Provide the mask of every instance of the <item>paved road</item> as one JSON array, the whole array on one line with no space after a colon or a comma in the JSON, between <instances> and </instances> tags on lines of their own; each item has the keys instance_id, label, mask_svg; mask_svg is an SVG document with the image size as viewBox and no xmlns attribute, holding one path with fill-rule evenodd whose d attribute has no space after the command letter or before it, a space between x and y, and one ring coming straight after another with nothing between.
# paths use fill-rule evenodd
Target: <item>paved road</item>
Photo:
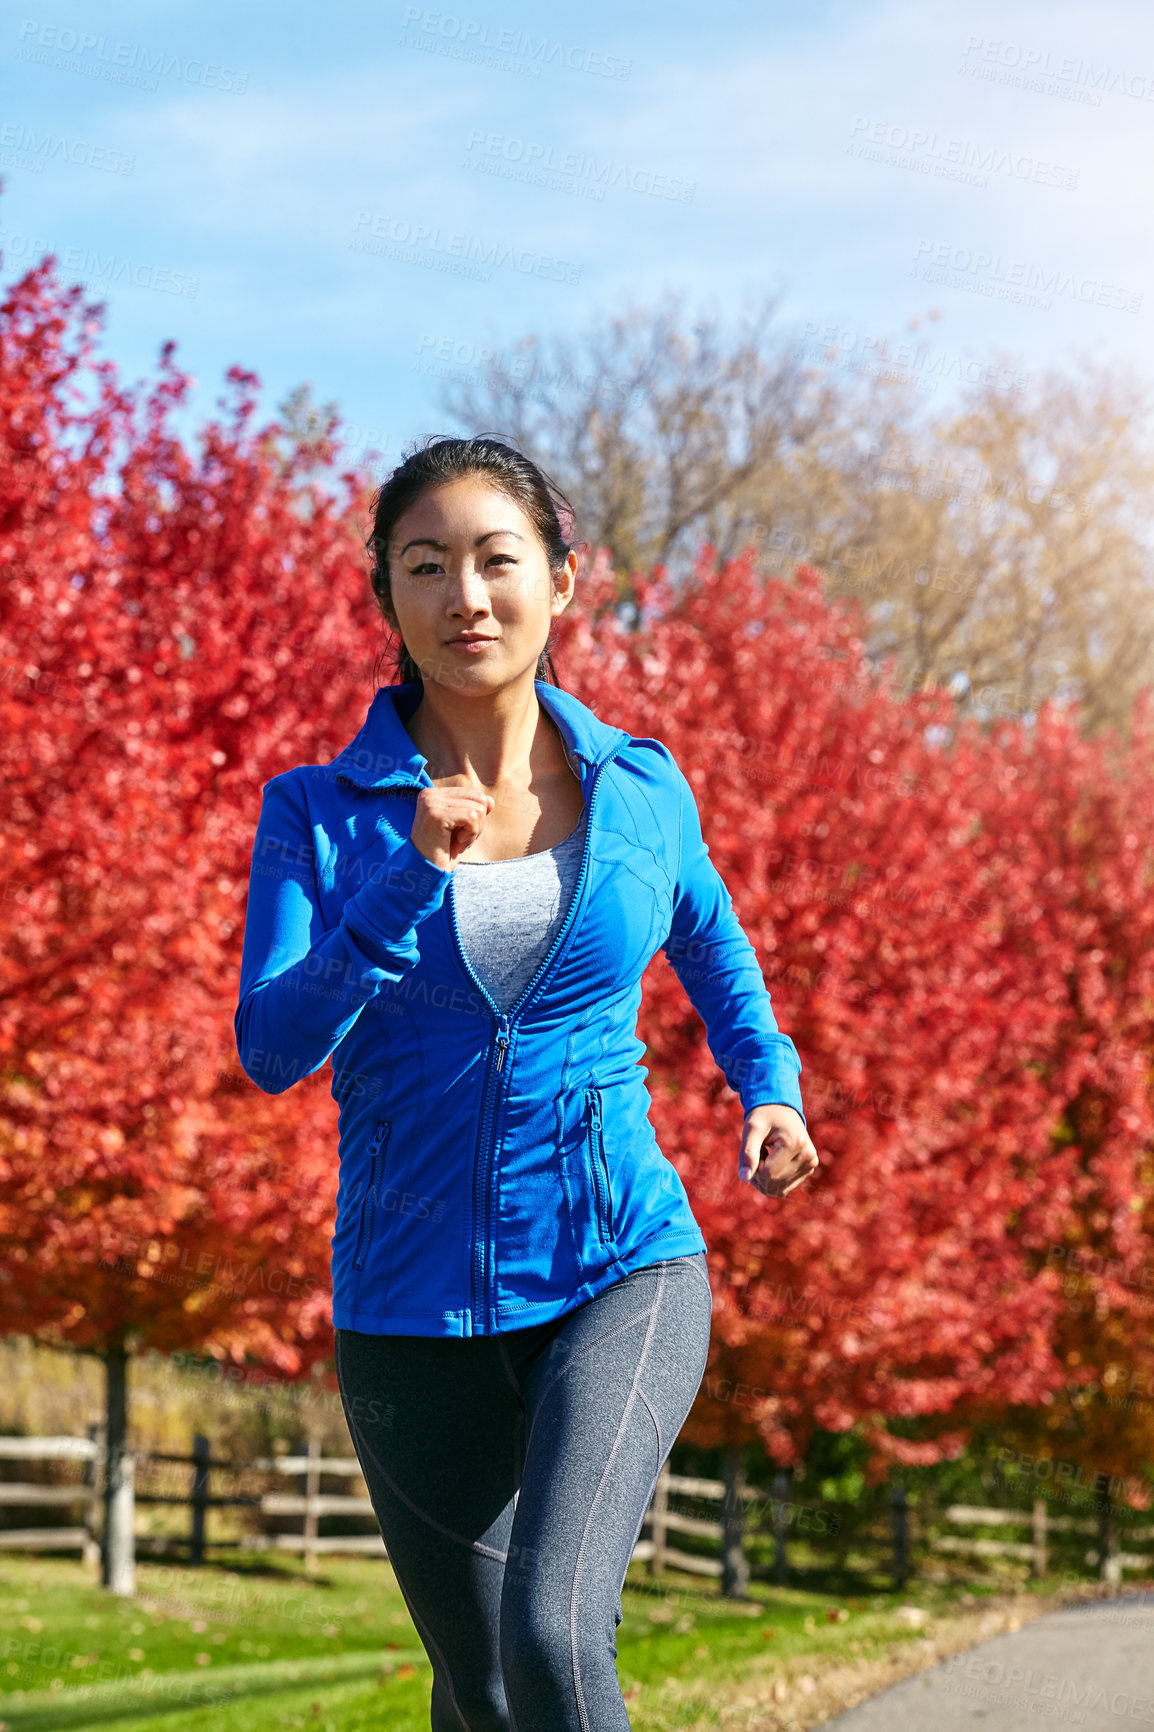
<instances>
[{"instance_id":1,"label":"paved road","mask_svg":"<svg viewBox=\"0 0 1154 1732\"><path fill-rule=\"evenodd\" d=\"M897 1684L823 1724L822 1732L1022 1732L1026 1727L1069 1726L1088 1732L1154 1732L1154 1604L1149 1592L1047 1614L1015 1632L1004 1632Z\"/></svg>"}]
</instances>

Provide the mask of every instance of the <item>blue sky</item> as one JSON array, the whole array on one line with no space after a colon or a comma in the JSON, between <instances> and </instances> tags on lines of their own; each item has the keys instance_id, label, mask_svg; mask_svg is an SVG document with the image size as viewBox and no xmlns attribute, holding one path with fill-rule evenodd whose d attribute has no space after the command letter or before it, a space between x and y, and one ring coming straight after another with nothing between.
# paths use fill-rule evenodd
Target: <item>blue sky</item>
<instances>
[{"instance_id":1,"label":"blue sky","mask_svg":"<svg viewBox=\"0 0 1154 1732\"><path fill-rule=\"evenodd\" d=\"M131 380L150 373L167 338L197 382L191 421L211 413L226 368L236 362L258 373L267 412L302 380L341 408L346 439L398 457L406 440L448 427L436 368L475 372L526 332L572 332L678 289L700 308L735 313L776 289L781 333L814 357L832 348L841 366L907 366L931 407L950 400L964 374L985 366L1006 382L1086 354L1154 378L1154 241L1146 207L1154 118L1154 11L1139 4L1059 5L964 0L786 4L528 5L512 0L465 0L457 12L414 5L98 5L42 0L7 12L0 37L10 76L0 126L0 238L7 281L51 245L68 280L110 281L104 350Z\"/></svg>"}]
</instances>

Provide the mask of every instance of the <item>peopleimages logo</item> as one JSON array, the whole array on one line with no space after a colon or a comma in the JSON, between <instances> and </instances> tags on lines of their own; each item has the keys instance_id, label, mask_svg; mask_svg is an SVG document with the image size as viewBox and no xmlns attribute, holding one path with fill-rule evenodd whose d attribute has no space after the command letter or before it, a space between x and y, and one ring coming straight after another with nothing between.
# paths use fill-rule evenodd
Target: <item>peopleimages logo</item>
<instances>
[{"instance_id":1,"label":"peopleimages logo","mask_svg":"<svg viewBox=\"0 0 1154 1732\"><path fill-rule=\"evenodd\" d=\"M536 348L520 347L506 356L502 351L479 344L423 332L419 337L410 370L458 383L476 383L516 390L520 399L552 404L556 393L580 391L593 398L623 405L644 400L643 388L614 380L600 372L590 371L583 374L566 364L550 367L544 364Z\"/></svg>"},{"instance_id":2,"label":"peopleimages logo","mask_svg":"<svg viewBox=\"0 0 1154 1732\"><path fill-rule=\"evenodd\" d=\"M1045 310L1053 306L1053 297L1062 295L1087 304L1135 313L1141 310L1143 293L1056 267L1045 267L1025 261L1006 260L999 254L922 238L917 243L910 275L928 282L942 284Z\"/></svg>"},{"instance_id":3,"label":"peopleimages logo","mask_svg":"<svg viewBox=\"0 0 1154 1732\"><path fill-rule=\"evenodd\" d=\"M199 279L186 273L112 254L105 256L94 249L81 246L61 247L44 239L0 227L0 247L11 256L40 259L47 253L54 255L70 280L90 289L102 290L115 286L132 286L192 298L198 295Z\"/></svg>"},{"instance_id":4,"label":"peopleimages logo","mask_svg":"<svg viewBox=\"0 0 1154 1732\"><path fill-rule=\"evenodd\" d=\"M801 360L814 364L847 368L880 376L910 378L919 388L933 390L941 379L980 384L991 389L1015 393L1024 389L1029 379L1025 373L1008 369L1004 364L985 362L950 351L932 348L928 343L911 339L899 340L816 318L807 322L792 351Z\"/></svg>"},{"instance_id":5,"label":"peopleimages logo","mask_svg":"<svg viewBox=\"0 0 1154 1732\"><path fill-rule=\"evenodd\" d=\"M1080 170L1023 152L1017 152L995 145L980 145L962 138L947 138L930 129L856 117L850 129L850 142L845 148L847 154L987 187L989 174L1005 174L1015 179L1075 191Z\"/></svg>"},{"instance_id":6,"label":"peopleimages logo","mask_svg":"<svg viewBox=\"0 0 1154 1732\"><path fill-rule=\"evenodd\" d=\"M238 94L247 89L248 74L194 57L186 57L160 49L152 51L130 41L111 44L108 38L70 28L25 19L20 26L16 58L156 91L155 74Z\"/></svg>"},{"instance_id":7,"label":"peopleimages logo","mask_svg":"<svg viewBox=\"0 0 1154 1732\"><path fill-rule=\"evenodd\" d=\"M622 81L629 78L633 62L576 45L514 29L494 29L488 22L464 19L454 14L409 5L404 11L402 29L417 31L431 40L426 43L401 40L402 46L418 46L476 62L494 64L503 69L523 69L532 77L539 77L541 66L551 65ZM492 57L505 57L504 62Z\"/></svg>"},{"instance_id":8,"label":"peopleimages logo","mask_svg":"<svg viewBox=\"0 0 1154 1732\"><path fill-rule=\"evenodd\" d=\"M962 70L972 75L992 77L997 72L1014 75L1013 81L1029 88L1042 88L1042 80L1052 80L1082 93L1082 99L1100 104L1101 93L1121 94L1139 100L1154 100L1154 76L1127 72L1108 63L1097 65L1075 56L1057 57L1047 49L979 36L970 36L965 47ZM983 62L990 70L983 73Z\"/></svg>"},{"instance_id":9,"label":"peopleimages logo","mask_svg":"<svg viewBox=\"0 0 1154 1732\"><path fill-rule=\"evenodd\" d=\"M17 123L4 123L0 128L0 150L26 154L27 161L9 166L28 166L41 173L46 160L59 160L108 172L132 175L135 164L135 154L47 133L38 133L34 127Z\"/></svg>"},{"instance_id":10,"label":"peopleimages logo","mask_svg":"<svg viewBox=\"0 0 1154 1732\"><path fill-rule=\"evenodd\" d=\"M464 165L476 170L524 180L602 200L606 187L614 187L689 204L695 196L696 184L643 167L595 158L577 150L558 150L553 146L475 127L470 131Z\"/></svg>"},{"instance_id":11,"label":"peopleimages logo","mask_svg":"<svg viewBox=\"0 0 1154 1732\"><path fill-rule=\"evenodd\" d=\"M486 282L490 281L490 267L506 267L521 274L574 285L579 283L583 266L529 249L479 239L462 232L446 233L436 226L382 214L359 211L354 221L351 248L362 253L436 269Z\"/></svg>"}]
</instances>

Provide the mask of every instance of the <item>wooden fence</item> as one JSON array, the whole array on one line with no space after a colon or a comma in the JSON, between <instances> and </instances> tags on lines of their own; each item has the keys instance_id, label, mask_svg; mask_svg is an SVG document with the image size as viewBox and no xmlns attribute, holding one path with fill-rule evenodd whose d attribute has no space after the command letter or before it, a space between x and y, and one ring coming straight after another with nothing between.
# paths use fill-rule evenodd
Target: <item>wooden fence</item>
<instances>
[{"instance_id":1,"label":"wooden fence","mask_svg":"<svg viewBox=\"0 0 1154 1732\"><path fill-rule=\"evenodd\" d=\"M669 1531L723 1540L722 1522L677 1514L669 1509L670 1492L710 1499L725 1498L724 1482L673 1475L665 1469L658 1478L653 1499L642 1526L649 1529L650 1537L638 1540L632 1555L633 1560L648 1562L651 1574L658 1574L666 1566L708 1576L721 1576L723 1567L721 1559L675 1549L666 1542Z\"/></svg>"},{"instance_id":2,"label":"wooden fence","mask_svg":"<svg viewBox=\"0 0 1154 1732\"><path fill-rule=\"evenodd\" d=\"M987 1537L960 1537L939 1534L929 1541L929 1549L941 1553L957 1553L989 1557L1007 1557L1028 1562L1033 1578L1044 1576L1048 1566L1051 1534L1085 1534L1093 1537L1094 1545L1087 1549L1086 1562L1096 1564L1103 1579L1119 1583L1124 1569L1148 1569L1154 1565L1154 1555L1118 1549L1110 1523L1101 1515L1093 1517L1052 1516L1044 1499L1035 1499L1031 1511L953 1504L941 1512L941 1520L956 1524L1027 1528L1032 1533L1029 1541L998 1540ZM1154 1539L1154 1525L1127 1527L1125 1538L1130 1542Z\"/></svg>"},{"instance_id":3,"label":"wooden fence","mask_svg":"<svg viewBox=\"0 0 1154 1732\"><path fill-rule=\"evenodd\" d=\"M0 1438L0 1460L53 1461L78 1461L85 1464L83 1481L75 1486L0 1481L0 1506L36 1509L65 1507L82 1511L81 1525L0 1529L0 1549L41 1550L52 1549L81 1550L86 1562L93 1564L99 1560L99 1534L102 1490L98 1469L101 1450L93 1438L64 1437L42 1438Z\"/></svg>"},{"instance_id":4,"label":"wooden fence","mask_svg":"<svg viewBox=\"0 0 1154 1732\"><path fill-rule=\"evenodd\" d=\"M190 1455L139 1452L126 1456L128 1486L133 1506L185 1506L189 1512L188 1537L134 1534L136 1550L154 1552L185 1551L191 1563L203 1563L206 1549L282 1549L304 1553L307 1562L323 1552L386 1554L380 1534L321 1536L317 1529L321 1516L352 1515L375 1520L369 1497L321 1493L321 1475L361 1478L360 1464L353 1458L323 1458L318 1444L310 1442L306 1455L264 1458L241 1464L213 1458L207 1438L197 1435ZM82 1511L80 1525L0 1528L0 1550L80 1550L89 1563L99 1559L104 1493L104 1451L98 1437L0 1438L0 1460L84 1462L84 1479L74 1486L0 1480L0 1507L71 1508ZM262 1517L303 1516L302 1533L262 1532L227 1541L209 1539L207 1529L209 1511L229 1506L249 1507ZM214 1495L210 1489L210 1475L221 1472L299 1477L299 1491ZM188 1490L179 1494L143 1492L136 1485L155 1464L183 1465L191 1469Z\"/></svg>"},{"instance_id":5,"label":"wooden fence","mask_svg":"<svg viewBox=\"0 0 1154 1732\"><path fill-rule=\"evenodd\" d=\"M135 1535L135 1549L152 1553L182 1552L191 1563L203 1563L207 1551L276 1549L301 1553L309 1570L322 1553L386 1555L356 1458L324 1458L315 1440L304 1453L235 1463L213 1458L207 1438L197 1435L190 1455L162 1454L128 1456L128 1495L138 1504L183 1506L189 1511L186 1536ZM787 1500L788 1476L777 1473L772 1492L741 1483L675 1474L662 1470L631 1557L657 1576L668 1568L720 1580L724 1593L742 1593L749 1579L748 1540L757 1535L772 1538L772 1563L760 1572L781 1583L788 1579L787 1546L798 1511L829 1515L830 1507ZM1026 1510L955 1504L930 1513L917 1542L924 1555L1021 1559L1034 1577L1046 1575L1054 1535L1088 1535L1092 1541L1083 1558L1103 1579L1120 1582L1123 1570L1154 1567L1154 1555L1120 1548L1110 1517L1053 1516L1042 1498ZM89 1564L99 1561L104 1496L103 1447L98 1435L88 1437L0 1438L0 1461L72 1462L82 1464L81 1480L71 1486L0 1479L0 1508L76 1510L75 1525L0 1528L0 1550L79 1550ZM905 1496L899 1485L889 1495L890 1572L899 1588L910 1573L910 1535ZM212 1539L207 1532L210 1511L230 1506L248 1508L265 1523L265 1531L229 1540ZM248 1474L296 1478L297 1489L213 1494L212 1476ZM188 1490L172 1494L135 1491L136 1484L157 1463L189 1467ZM356 1516L372 1525L372 1532L328 1535L318 1532L321 1519ZM1016 1540L942 1532L941 1527L1024 1528L1030 1537ZM671 1498L721 1505L718 1514L693 1514L671 1507ZM1126 1542L1154 1539L1154 1526L1127 1526ZM709 1550L689 1550L670 1542L670 1535L709 1541ZM321 1492L321 1480L332 1477L351 1483L347 1493ZM271 1531L268 1524L285 1517L300 1520L300 1532Z\"/></svg>"},{"instance_id":6,"label":"wooden fence","mask_svg":"<svg viewBox=\"0 0 1154 1732\"><path fill-rule=\"evenodd\" d=\"M266 1544L303 1553L308 1564L321 1552L367 1553L385 1557L385 1547L378 1531L369 1535L319 1536L318 1520L325 1515L360 1516L376 1521L369 1497L343 1494L321 1494L319 1487L322 1476L361 1478L361 1468L356 1458L323 1458L318 1444L310 1440L306 1455L256 1460L251 1465L257 1471L299 1475L304 1484L297 1494L267 1494L261 1498L261 1513L268 1516L303 1516L303 1532L299 1535L288 1533L264 1536Z\"/></svg>"}]
</instances>

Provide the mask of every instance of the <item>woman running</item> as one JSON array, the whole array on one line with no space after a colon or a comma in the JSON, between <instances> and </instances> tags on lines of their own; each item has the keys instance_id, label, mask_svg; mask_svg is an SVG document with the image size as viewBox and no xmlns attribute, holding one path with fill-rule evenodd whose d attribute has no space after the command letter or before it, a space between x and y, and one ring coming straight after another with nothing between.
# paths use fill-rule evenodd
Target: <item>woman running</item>
<instances>
[{"instance_id":1,"label":"woman running","mask_svg":"<svg viewBox=\"0 0 1154 1732\"><path fill-rule=\"evenodd\" d=\"M759 964L704 844L693 793L665 744L604 720L557 684L549 651L553 623L573 599L577 562L558 513L570 509L532 462L496 438L431 440L394 470L374 499L372 583L385 623L402 641L397 683L377 691L360 732L328 765L299 765L266 783L256 837L235 1028L241 1064L260 1089L276 1095L332 1058L341 1165L332 1263L337 1371L344 1409L394 1572L431 1663L433 1732L619 1732L630 1725L614 1666L623 1581L652 1493L704 1374L712 1313L705 1244L678 1174L656 1145L636 1024L646 965L663 948L704 1023L711 1052L745 1108L738 1176L771 1197L787 1194L819 1164L803 1118L797 1049L777 1028Z\"/></svg>"}]
</instances>

